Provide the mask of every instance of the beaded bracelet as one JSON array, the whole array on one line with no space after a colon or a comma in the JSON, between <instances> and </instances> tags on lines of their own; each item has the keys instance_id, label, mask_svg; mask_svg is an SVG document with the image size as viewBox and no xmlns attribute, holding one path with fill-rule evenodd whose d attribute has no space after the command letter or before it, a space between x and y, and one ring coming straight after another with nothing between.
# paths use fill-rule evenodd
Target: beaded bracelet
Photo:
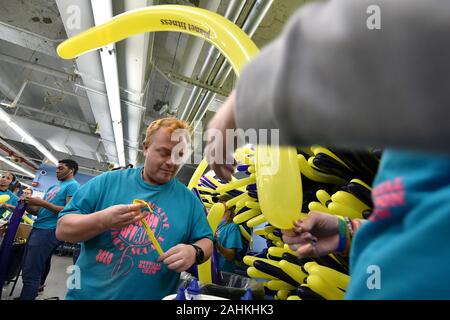
<instances>
[{"instance_id":1,"label":"beaded bracelet","mask_svg":"<svg viewBox=\"0 0 450 320\"><path fill-rule=\"evenodd\" d=\"M346 217L344 217L347 227L347 228L349 232L350 239L352 239L354 235L354 229L352 224L352 220L350 218Z\"/></svg>"}]
</instances>

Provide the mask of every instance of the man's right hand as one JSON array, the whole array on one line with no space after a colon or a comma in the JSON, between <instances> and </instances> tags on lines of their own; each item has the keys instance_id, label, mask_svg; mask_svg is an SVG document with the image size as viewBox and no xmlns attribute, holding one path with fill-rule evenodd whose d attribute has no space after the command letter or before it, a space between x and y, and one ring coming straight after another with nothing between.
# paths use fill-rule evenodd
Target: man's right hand
<instances>
[{"instance_id":1,"label":"man's right hand","mask_svg":"<svg viewBox=\"0 0 450 320\"><path fill-rule=\"evenodd\" d=\"M294 229L282 230L283 236L283 240L292 250L296 252L299 257L313 257L322 256L333 252L337 249L339 242L339 224L337 216L319 212L310 212L308 217L294 222Z\"/></svg>"},{"instance_id":2,"label":"man's right hand","mask_svg":"<svg viewBox=\"0 0 450 320\"><path fill-rule=\"evenodd\" d=\"M145 217L148 213L142 213L141 210L144 206L141 204L130 204L128 205L115 205L103 210L100 216L105 229L117 228L121 228L128 225L135 223Z\"/></svg>"}]
</instances>

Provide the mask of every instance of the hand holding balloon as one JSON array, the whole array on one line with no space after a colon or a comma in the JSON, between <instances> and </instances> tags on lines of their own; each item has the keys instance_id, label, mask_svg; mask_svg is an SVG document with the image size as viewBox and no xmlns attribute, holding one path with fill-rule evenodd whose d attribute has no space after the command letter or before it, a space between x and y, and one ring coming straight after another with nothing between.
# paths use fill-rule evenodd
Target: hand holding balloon
<instances>
[{"instance_id":1,"label":"hand holding balloon","mask_svg":"<svg viewBox=\"0 0 450 320\"><path fill-rule=\"evenodd\" d=\"M323 256L336 250L339 243L339 230L338 217L336 216L318 212L310 212L308 217L294 222L294 228L287 230L282 230L283 236L283 241L300 257Z\"/></svg>"}]
</instances>

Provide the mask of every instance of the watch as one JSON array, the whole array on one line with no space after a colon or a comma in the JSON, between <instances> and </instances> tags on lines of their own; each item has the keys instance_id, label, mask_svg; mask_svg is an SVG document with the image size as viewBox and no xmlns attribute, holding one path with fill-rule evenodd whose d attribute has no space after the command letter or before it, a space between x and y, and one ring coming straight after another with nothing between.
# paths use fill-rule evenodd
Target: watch
<instances>
[{"instance_id":1,"label":"watch","mask_svg":"<svg viewBox=\"0 0 450 320\"><path fill-rule=\"evenodd\" d=\"M197 265L202 263L204 259L204 253L202 249L198 246L194 244L189 244L192 246L193 246L196 251L195 260L195 264Z\"/></svg>"}]
</instances>

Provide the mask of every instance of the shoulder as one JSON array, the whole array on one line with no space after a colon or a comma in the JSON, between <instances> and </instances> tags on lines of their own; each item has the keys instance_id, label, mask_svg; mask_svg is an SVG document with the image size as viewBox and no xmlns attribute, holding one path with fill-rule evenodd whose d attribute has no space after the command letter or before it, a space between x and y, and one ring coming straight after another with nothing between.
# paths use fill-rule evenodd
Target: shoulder
<instances>
[{"instance_id":1,"label":"shoulder","mask_svg":"<svg viewBox=\"0 0 450 320\"><path fill-rule=\"evenodd\" d=\"M17 200L19 199L17 195L16 196L13 192L12 193L9 189L7 193L9 195L11 199Z\"/></svg>"},{"instance_id":2,"label":"shoulder","mask_svg":"<svg viewBox=\"0 0 450 320\"><path fill-rule=\"evenodd\" d=\"M175 178L174 179L174 191L179 195L185 199L190 202L198 202L200 205L201 203L201 202L193 192L193 191L189 189L183 184Z\"/></svg>"},{"instance_id":3,"label":"shoulder","mask_svg":"<svg viewBox=\"0 0 450 320\"><path fill-rule=\"evenodd\" d=\"M140 168L130 168L132 169L121 170L117 170L105 172L91 179L90 181L97 182L107 182L112 181L116 183L121 179L128 179L136 176L139 175Z\"/></svg>"}]
</instances>

